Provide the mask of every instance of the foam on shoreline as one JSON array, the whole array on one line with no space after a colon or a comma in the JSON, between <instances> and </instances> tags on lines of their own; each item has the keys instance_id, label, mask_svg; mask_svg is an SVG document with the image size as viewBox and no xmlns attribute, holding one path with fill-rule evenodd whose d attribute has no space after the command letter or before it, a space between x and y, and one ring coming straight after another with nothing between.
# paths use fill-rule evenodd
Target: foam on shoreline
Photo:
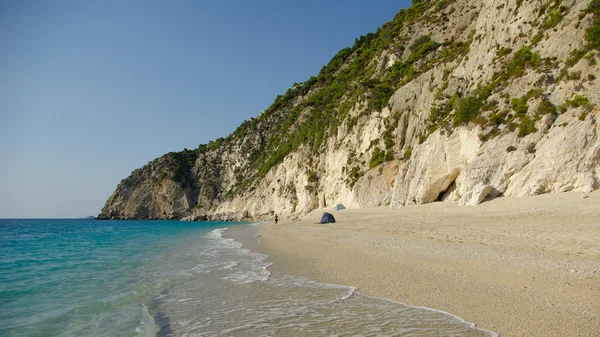
<instances>
[{"instance_id":1,"label":"foam on shoreline","mask_svg":"<svg viewBox=\"0 0 600 337\"><path fill-rule=\"evenodd\" d=\"M405 323L423 315L423 322L417 324L433 325L426 329L430 334L437 325L439 329L455 329L447 326L462 325L475 334L489 336L499 336L495 332L478 329L474 323L470 323L459 317L446 312L429 308L410 306L404 303L388 299L365 295L357 291L358 287L321 282L316 282L304 277L285 275L277 272L269 275L268 280L261 280L269 286L270 292L277 292L276 288L284 288L284 293L293 293L304 294L307 298L291 300L292 304L286 311L295 306L302 307L310 303L315 306L313 310L321 311L336 310L346 311L347 318L338 314L330 313L338 320L350 319L349 323L357 319L364 321L358 325L356 329L367 329L368 325L378 326L383 323L392 326L381 327L386 331L400 331L405 328L402 324L409 326L416 323ZM306 326L325 324L327 328L326 320L322 321L309 321L302 323ZM254 254L240 245L235 245L239 250L249 254ZM237 239L244 241L244 235L238 235ZM269 255L261 254L263 259L267 259ZM254 235L253 238L260 240L260 235ZM279 318L273 317L269 319L284 319L285 315ZM228 332L240 331L234 328ZM269 268L278 266L269 264ZM340 327L330 326L336 330ZM300 301L294 305L293 301ZM242 330L249 326L242 326ZM249 238L245 238L246 243Z\"/></svg>"}]
</instances>

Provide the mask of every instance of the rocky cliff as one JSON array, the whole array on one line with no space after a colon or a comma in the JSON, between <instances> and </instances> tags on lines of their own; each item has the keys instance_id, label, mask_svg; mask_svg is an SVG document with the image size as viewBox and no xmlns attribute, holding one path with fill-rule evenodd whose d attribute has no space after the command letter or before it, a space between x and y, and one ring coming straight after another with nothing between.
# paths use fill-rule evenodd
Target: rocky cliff
<instances>
[{"instance_id":1,"label":"rocky cliff","mask_svg":"<svg viewBox=\"0 0 600 337\"><path fill-rule=\"evenodd\" d=\"M273 215L298 216L318 207L330 207L340 202L349 207L389 206L394 208L437 201L457 201L462 204L473 205L498 196L520 196L569 191L592 191L600 186L600 130L599 125L600 77L600 0L547 1L440 0L436 1L413 1L413 6L403 10L376 32L356 39L353 46L340 51L318 75L292 87L257 117L245 122L232 134L191 150L167 154L134 171L120 183L101 211L110 218L260 219Z\"/></svg>"}]
</instances>

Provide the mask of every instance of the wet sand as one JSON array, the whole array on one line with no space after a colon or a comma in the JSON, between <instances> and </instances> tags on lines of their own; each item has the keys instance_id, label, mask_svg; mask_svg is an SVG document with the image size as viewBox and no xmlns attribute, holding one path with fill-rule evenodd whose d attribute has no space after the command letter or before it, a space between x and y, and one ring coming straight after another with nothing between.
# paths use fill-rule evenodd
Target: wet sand
<instances>
[{"instance_id":1,"label":"wet sand","mask_svg":"<svg viewBox=\"0 0 600 337\"><path fill-rule=\"evenodd\" d=\"M521 198L500 198L475 206L459 206L454 203L436 203L391 210L384 208L332 211L338 223L324 225L314 224L324 210L314 211L298 221L281 219L278 225L266 224L260 232L262 241L260 248L274 264L270 269L293 275L304 276L316 281L355 286L364 294L392 299L412 305L446 311L486 329L496 331L502 336L600 336L600 193L583 194L574 192Z\"/></svg>"}]
</instances>

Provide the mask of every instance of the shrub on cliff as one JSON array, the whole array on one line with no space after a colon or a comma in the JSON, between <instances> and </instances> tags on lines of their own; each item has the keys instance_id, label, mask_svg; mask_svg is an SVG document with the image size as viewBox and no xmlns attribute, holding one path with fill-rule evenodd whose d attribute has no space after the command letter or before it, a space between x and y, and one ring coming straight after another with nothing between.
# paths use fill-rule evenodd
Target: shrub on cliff
<instances>
[{"instance_id":1,"label":"shrub on cliff","mask_svg":"<svg viewBox=\"0 0 600 337\"><path fill-rule=\"evenodd\" d=\"M457 109L454 116L454 125L457 126L461 124L467 123L474 119L475 117L479 115L481 107L483 106L483 102L474 96L464 98L459 101Z\"/></svg>"},{"instance_id":2,"label":"shrub on cliff","mask_svg":"<svg viewBox=\"0 0 600 337\"><path fill-rule=\"evenodd\" d=\"M554 114L558 111L557 110L556 106L550 102L547 98L543 98L541 102L538 107L537 112L538 115Z\"/></svg>"},{"instance_id":3,"label":"shrub on cliff","mask_svg":"<svg viewBox=\"0 0 600 337\"><path fill-rule=\"evenodd\" d=\"M531 67L538 67L541 63L541 59L540 55L536 52L532 52L531 47L523 47L515 53L515 55L510 63L506 66L506 74L510 77L520 77L524 75L526 68Z\"/></svg>"},{"instance_id":4,"label":"shrub on cliff","mask_svg":"<svg viewBox=\"0 0 600 337\"><path fill-rule=\"evenodd\" d=\"M370 164L370 168L373 168L381 164L385 161L385 152L380 149L381 148L376 147L373 152L371 157Z\"/></svg>"},{"instance_id":5,"label":"shrub on cliff","mask_svg":"<svg viewBox=\"0 0 600 337\"><path fill-rule=\"evenodd\" d=\"M454 96L450 99L449 103L451 106L455 105L456 100L458 99L458 103L454 117L454 126L467 123L471 121L480 114L482 108L491 94L495 86L493 83L485 86L480 86L474 93L474 95L459 99L457 98Z\"/></svg>"},{"instance_id":6,"label":"shrub on cliff","mask_svg":"<svg viewBox=\"0 0 600 337\"><path fill-rule=\"evenodd\" d=\"M524 116L521 120L519 127L519 131L518 135L519 137L523 137L532 133L536 132L537 130L535 126L535 122L528 116Z\"/></svg>"},{"instance_id":7,"label":"shrub on cliff","mask_svg":"<svg viewBox=\"0 0 600 337\"><path fill-rule=\"evenodd\" d=\"M528 99L527 96L524 96L520 98L515 98L511 100L511 106L515 112L518 116L521 116L526 114L529 108L527 104Z\"/></svg>"},{"instance_id":8,"label":"shrub on cliff","mask_svg":"<svg viewBox=\"0 0 600 337\"><path fill-rule=\"evenodd\" d=\"M543 28L548 29L553 28L559 24L563 17L562 18L562 13L558 10L552 10L545 18L543 24Z\"/></svg>"},{"instance_id":9,"label":"shrub on cliff","mask_svg":"<svg viewBox=\"0 0 600 337\"><path fill-rule=\"evenodd\" d=\"M591 26L587 29L585 37L588 43L587 49L600 49L600 0L592 0L589 5L586 11L593 14L593 22Z\"/></svg>"},{"instance_id":10,"label":"shrub on cliff","mask_svg":"<svg viewBox=\"0 0 600 337\"><path fill-rule=\"evenodd\" d=\"M589 100L587 97L579 95L577 95L570 100L566 100L566 104L570 105L570 106L575 108L589 104Z\"/></svg>"}]
</instances>

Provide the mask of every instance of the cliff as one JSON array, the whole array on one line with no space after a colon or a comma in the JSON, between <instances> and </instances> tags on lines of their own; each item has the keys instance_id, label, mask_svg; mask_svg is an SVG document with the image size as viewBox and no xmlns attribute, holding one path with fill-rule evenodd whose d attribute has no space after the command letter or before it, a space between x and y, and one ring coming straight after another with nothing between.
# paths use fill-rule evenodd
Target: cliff
<instances>
[{"instance_id":1,"label":"cliff","mask_svg":"<svg viewBox=\"0 0 600 337\"><path fill-rule=\"evenodd\" d=\"M437 201L456 201L466 205L473 205L498 196L521 196L568 191L592 191L600 186L599 94L600 4L597 0L543 1L442 0L438 1L413 1L413 6L402 10L375 32L356 39L352 47L341 50L315 77L293 86L257 117L245 122L232 134L191 150L167 154L136 170L119 184L101 212L109 218L143 219L156 218L219 219L257 219L269 217L274 213L292 217L302 215L317 207L328 207L340 203L353 208L383 206L394 208Z\"/></svg>"}]
</instances>

